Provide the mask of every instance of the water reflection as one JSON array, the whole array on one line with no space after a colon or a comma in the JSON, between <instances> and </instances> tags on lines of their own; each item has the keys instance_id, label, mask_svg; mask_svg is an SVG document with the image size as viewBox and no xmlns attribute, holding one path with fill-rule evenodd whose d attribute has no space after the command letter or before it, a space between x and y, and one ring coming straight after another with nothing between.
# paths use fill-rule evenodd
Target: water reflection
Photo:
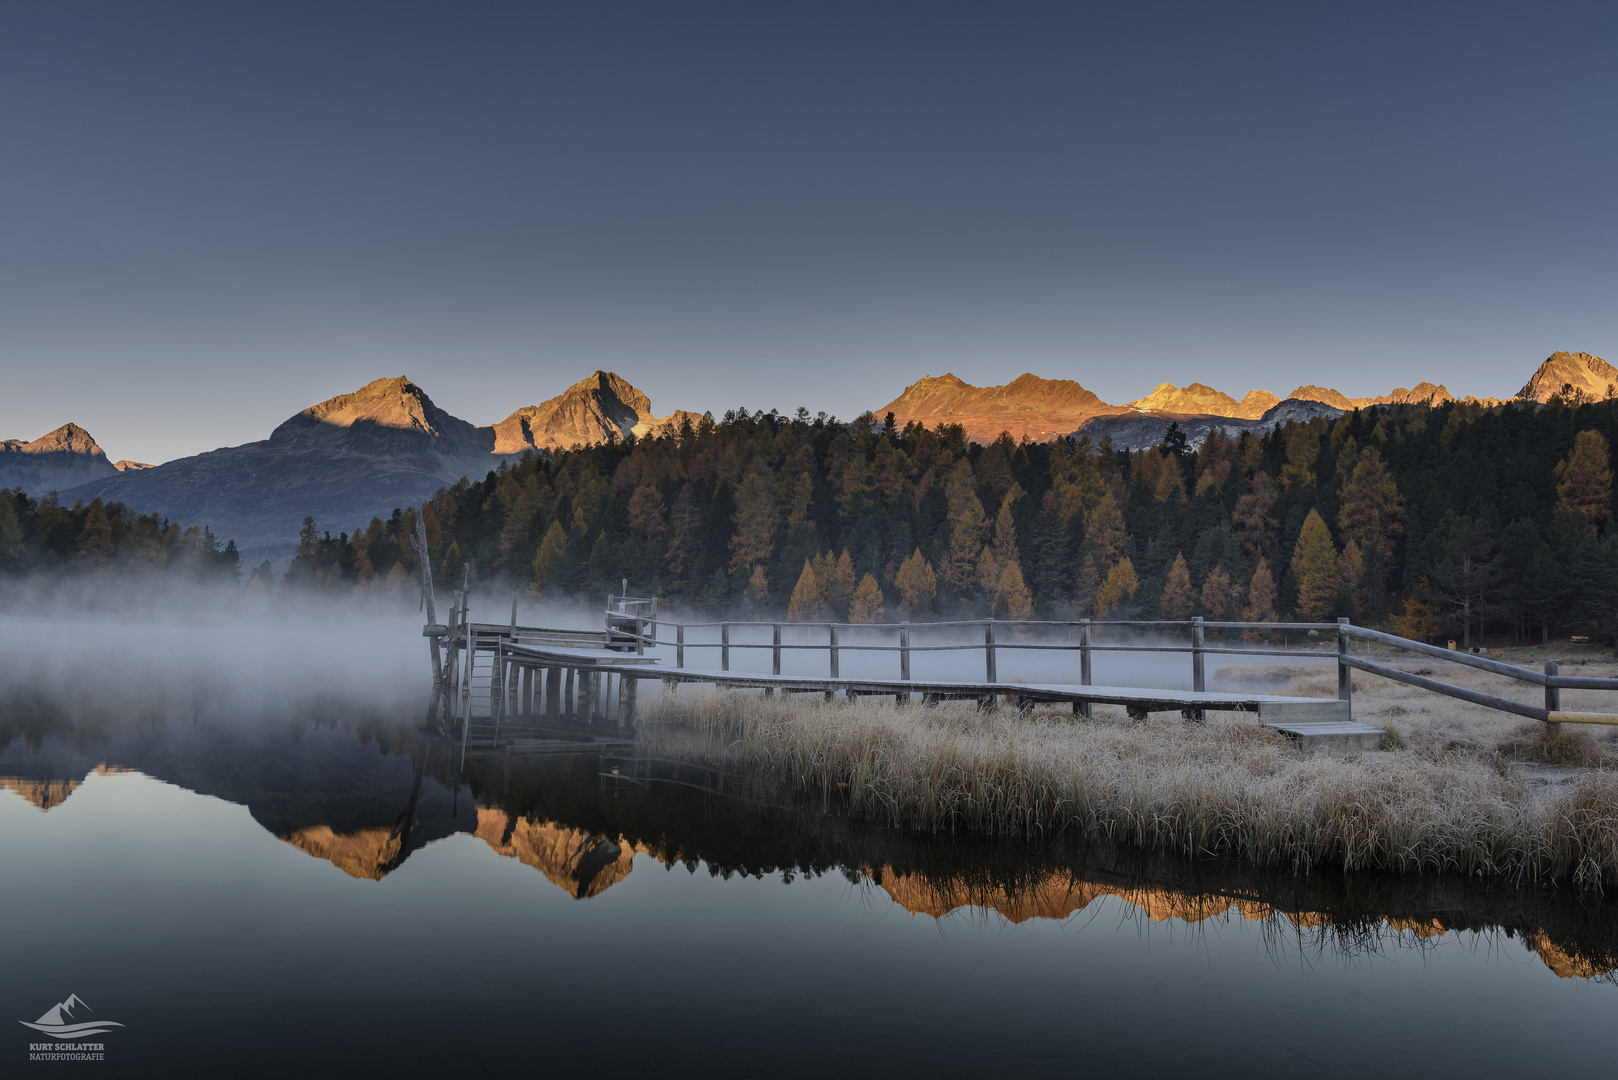
<instances>
[{"instance_id":1,"label":"water reflection","mask_svg":"<svg viewBox=\"0 0 1618 1080\"><path fill-rule=\"evenodd\" d=\"M549 719L508 730L505 743L472 749L462 767L460 746L431 723L350 704L336 709L311 702L240 703L226 690L115 715L36 699L10 702L0 723L0 786L48 813L71 801L86 776L131 771L244 806L263 830L355 879L380 882L426 846L453 835L468 835L583 902L600 897L629 879L639 865L702 867L719 876L837 876L885 895L911 914L940 919L995 917L1015 925L1037 920L1072 921L1110 900L1144 923L1204 924L1234 920L1257 925L1267 946L1352 957L1394 948L1416 948L1453 930L1521 940L1559 977L1612 982L1618 966L1618 913L1591 897L1442 878L1318 874L1306 879L1214 860L1190 861L1101 845L1031 847L1004 842L910 835L867 827L817 807L737 798L723 775L641 755L616 729Z\"/></svg>"}]
</instances>

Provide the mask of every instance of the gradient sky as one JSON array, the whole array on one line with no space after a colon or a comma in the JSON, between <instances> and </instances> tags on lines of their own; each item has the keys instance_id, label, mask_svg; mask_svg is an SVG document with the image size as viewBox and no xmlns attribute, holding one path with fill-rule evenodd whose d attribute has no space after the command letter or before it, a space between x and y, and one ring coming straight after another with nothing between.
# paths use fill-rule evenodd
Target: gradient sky
<instances>
[{"instance_id":1,"label":"gradient sky","mask_svg":"<svg viewBox=\"0 0 1618 1080\"><path fill-rule=\"evenodd\" d=\"M804 4L51 4L0 5L0 437L33 438L70 419L88 428L112 457L156 461L260 438L296 410L379 377L407 373L449 412L486 425L604 366L647 391L656 411L809 406L851 419L927 373L1000 384L1023 372L1076 379L1114 403L1143 395L1157 382L1202 380L1233 394L1317 382L1359 396L1430 378L1464 394L1509 396L1553 349L1586 350L1618 360L1618 83L1612 64L1618 5Z\"/></svg>"}]
</instances>

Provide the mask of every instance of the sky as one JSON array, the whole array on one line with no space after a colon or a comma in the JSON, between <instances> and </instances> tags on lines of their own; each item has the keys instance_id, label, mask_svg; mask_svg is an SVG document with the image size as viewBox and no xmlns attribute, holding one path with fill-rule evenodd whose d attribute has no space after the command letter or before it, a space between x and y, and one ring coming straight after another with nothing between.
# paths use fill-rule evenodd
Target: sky
<instances>
[{"instance_id":1,"label":"sky","mask_svg":"<svg viewBox=\"0 0 1618 1080\"><path fill-rule=\"evenodd\" d=\"M1555 349L1618 357L1618 83L1610 68L1618 5L898 3L128 3L0 4L0 437L33 438L69 420L87 428L112 457L154 462L262 438L296 411L376 378L407 374L453 415L488 425L604 367L646 391L656 412L805 407L852 419L929 373L998 385L1024 372L1079 381L1112 403L1196 379L1233 394L1314 383L1365 396L1428 379L1461 394L1510 396Z\"/></svg>"}]
</instances>

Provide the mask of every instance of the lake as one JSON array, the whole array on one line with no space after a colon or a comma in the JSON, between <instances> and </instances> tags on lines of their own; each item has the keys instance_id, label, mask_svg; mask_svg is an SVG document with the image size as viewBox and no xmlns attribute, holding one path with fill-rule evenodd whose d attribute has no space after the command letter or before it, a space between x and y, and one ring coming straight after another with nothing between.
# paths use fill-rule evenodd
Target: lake
<instances>
[{"instance_id":1,"label":"lake","mask_svg":"<svg viewBox=\"0 0 1618 1080\"><path fill-rule=\"evenodd\" d=\"M417 626L127 626L12 620L0 623L0 912L0 1004L11 1033L0 1041L0 1073L130 1076L979 1075L1611 1075L1618 1046L1618 909L1587 895L1431 878L1284 874L1109 848L1034 847L868 829L812 805L745 803L722 791L722 777L637 757L629 730L551 718L518 753L460 753L424 727L426 650ZM90 1039L105 1060L29 1062L29 1047L55 1041L26 1026L73 998L63 1019L119 1023Z\"/></svg>"}]
</instances>

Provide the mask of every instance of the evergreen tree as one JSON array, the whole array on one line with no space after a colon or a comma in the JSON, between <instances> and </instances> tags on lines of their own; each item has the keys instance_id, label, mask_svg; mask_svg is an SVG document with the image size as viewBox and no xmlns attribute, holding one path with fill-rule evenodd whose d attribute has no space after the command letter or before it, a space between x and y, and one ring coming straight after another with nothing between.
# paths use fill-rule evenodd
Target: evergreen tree
<instances>
[{"instance_id":1,"label":"evergreen tree","mask_svg":"<svg viewBox=\"0 0 1618 1080\"><path fill-rule=\"evenodd\" d=\"M1570 509L1580 515L1593 526L1603 523L1612 515L1613 474L1610 465L1610 448L1606 437L1597 431L1587 430L1577 433L1571 455L1556 467L1558 507Z\"/></svg>"},{"instance_id":2,"label":"evergreen tree","mask_svg":"<svg viewBox=\"0 0 1618 1080\"><path fill-rule=\"evenodd\" d=\"M1277 589L1267 560L1260 557L1247 589L1247 601L1242 612L1242 622L1274 622L1278 620L1277 606ZM1252 639L1257 637L1257 632L1250 631L1243 635Z\"/></svg>"}]
</instances>

